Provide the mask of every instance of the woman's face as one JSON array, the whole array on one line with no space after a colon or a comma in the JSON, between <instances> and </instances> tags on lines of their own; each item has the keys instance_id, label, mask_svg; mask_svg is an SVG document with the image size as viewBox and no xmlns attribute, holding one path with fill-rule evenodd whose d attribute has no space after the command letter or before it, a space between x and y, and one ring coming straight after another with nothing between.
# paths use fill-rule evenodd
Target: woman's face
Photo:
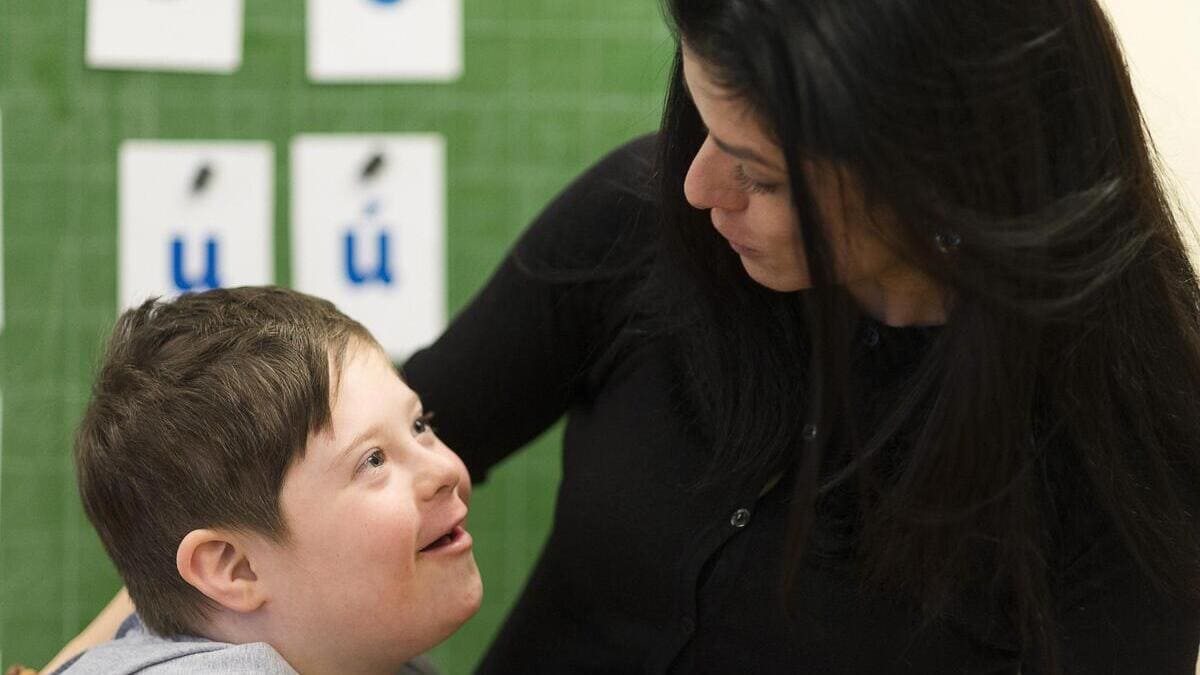
<instances>
[{"instance_id":1,"label":"woman's face","mask_svg":"<svg viewBox=\"0 0 1200 675\"><path fill-rule=\"evenodd\" d=\"M706 66L685 45L683 49L683 74L692 99L709 133L691 164L684 185L685 197L694 208L709 210L713 227L727 240L752 280L776 291L793 291L812 287L798 220L789 186L786 162L779 147L770 139L749 107L729 94L712 77ZM882 215L869 212L852 177L829 162L807 162L802 166L833 250L835 271L840 282L852 288L887 275L898 263L892 252L875 234L868 221L880 222Z\"/></svg>"}]
</instances>

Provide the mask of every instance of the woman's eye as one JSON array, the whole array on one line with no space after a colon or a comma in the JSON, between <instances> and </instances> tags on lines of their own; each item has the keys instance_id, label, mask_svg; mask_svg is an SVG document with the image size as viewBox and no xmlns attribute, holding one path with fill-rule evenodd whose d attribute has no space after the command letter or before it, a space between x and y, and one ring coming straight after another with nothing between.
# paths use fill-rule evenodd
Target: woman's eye
<instances>
[{"instance_id":1,"label":"woman's eye","mask_svg":"<svg viewBox=\"0 0 1200 675\"><path fill-rule=\"evenodd\" d=\"M734 177L739 186L739 188L745 192L753 194L769 194L775 192L779 186L772 184L766 184L755 180L749 177L745 172L743 166L739 164L734 167Z\"/></svg>"},{"instance_id":2,"label":"woman's eye","mask_svg":"<svg viewBox=\"0 0 1200 675\"><path fill-rule=\"evenodd\" d=\"M431 412L423 414L414 421L413 426L414 435L420 435L427 432L433 432L435 430L431 423L431 422L435 413Z\"/></svg>"}]
</instances>

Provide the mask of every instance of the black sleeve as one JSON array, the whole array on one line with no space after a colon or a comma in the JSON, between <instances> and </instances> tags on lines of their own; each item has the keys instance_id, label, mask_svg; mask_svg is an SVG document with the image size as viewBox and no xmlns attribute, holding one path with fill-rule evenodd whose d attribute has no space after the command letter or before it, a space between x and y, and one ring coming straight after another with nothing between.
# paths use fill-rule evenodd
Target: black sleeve
<instances>
[{"instance_id":1,"label":"black sleeve","mask_svg":"<svg viewBox=\"0 0 1200 675\"><path fill-rule=\"evenodd\" d=\"M561 193L522 236L489 281L433 345L413 355L403 367L404 377L432 413L440 435L463 459L476 483L483 481L489 468L551 426L579 395L584 376L605 341L604 326L613 324L612 313L621 310L620 296L628 294L631 275L625 273L644 240L652 236L654 221L649 199L649 169L656 143L653 136L632 141L600 161Z\"/></svg>"},{"instance_id":2,"label":"black sleeve","mask_svg":"<svg viewBox=\"0 0 1200 675\"><path fill-rule=\"evenodd\" d=\"M1125 544L1111 516L1098 505L1090 481L1080 474L1078 454L1063 452L1051 466L1051 482L1057 487L1058 553L1052 555L1054 608L1061 651L1062 672L1069 675L1084 674L1194 675L1200 638L1200 606L1158 590ZM1022 675L1050 675L1030 654Z\"/></svg>"},{"instance_id":3,"label":"black sleeve","mask_svg":"<svg viewBox=\"0 0 1200 675\"><path fill-rule=\"evenodd\" d=\"M1197 648L1200 643L1200 608L1194 603L1159 592L1120 543L1116 533L1095 541L1064 573L1064 590L1057 603L1064 674L1089 674L1192 675L1197 672ZM1025 675L1041 674L1043 670L1032 663L1021 672Z\"/></svg>"}]
</instances>

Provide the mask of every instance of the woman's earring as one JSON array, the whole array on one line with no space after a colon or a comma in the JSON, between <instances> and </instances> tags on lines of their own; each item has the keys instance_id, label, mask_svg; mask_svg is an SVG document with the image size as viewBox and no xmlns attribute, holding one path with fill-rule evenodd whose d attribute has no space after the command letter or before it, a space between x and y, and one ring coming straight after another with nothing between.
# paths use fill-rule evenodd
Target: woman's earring
<instances>
[{"instance_id":1,"label":"woman's earring","mask_svg":"<svg viewBox=\"0 0 1200 675\"><path fill-rule=\"evenodd\" d=\"M961 243L961 237L956 232L950 231L936 233L934 239L938 250L944 254L952 253L957 250Z\"/></svg>"}]
</instances>

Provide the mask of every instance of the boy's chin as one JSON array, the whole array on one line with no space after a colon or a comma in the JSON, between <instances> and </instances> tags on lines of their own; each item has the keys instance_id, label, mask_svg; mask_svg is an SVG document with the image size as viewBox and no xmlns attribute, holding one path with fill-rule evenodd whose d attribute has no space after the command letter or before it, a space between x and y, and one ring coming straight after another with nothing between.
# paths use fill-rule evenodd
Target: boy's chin
<instances>
[{"instance_id":1,"label":"boy's chin","mask_svg":"<svg viewBox=\"0 0 1200 675\"><path fill-rule=\"evenodd\" d=\"M473 592L473 600L468 618L476 613L481 606L483 598L483 587L481 575L479 573L477 569L473 577L474 583L472 588Z\"/></svg>"},{"instance_id":2,"label":"boy's chin","mask_svg":"<svg viewBox=\"0 0 1200 675\"><path fill-rule=\"evenodd\" d=\"M483 586L481 577L472 555L469 569L463 582L458 606L461 610L460 623L465 622L477 613L482 603L483 595Z\"/></svg>"},{"instance_id":3,"label":"boy's chin","mask_svg":"<svg viewBox=\"0 0 1200 675\"><path fill-rule=\"evenodd\" d=\"M460 584L457 592L454 596L453 611L449 616L454 625L443 639L451 634L477 613L481 606L483 598L483 586L480 574L472 558L470 566Z\"/></svg>"}]
</instances>

